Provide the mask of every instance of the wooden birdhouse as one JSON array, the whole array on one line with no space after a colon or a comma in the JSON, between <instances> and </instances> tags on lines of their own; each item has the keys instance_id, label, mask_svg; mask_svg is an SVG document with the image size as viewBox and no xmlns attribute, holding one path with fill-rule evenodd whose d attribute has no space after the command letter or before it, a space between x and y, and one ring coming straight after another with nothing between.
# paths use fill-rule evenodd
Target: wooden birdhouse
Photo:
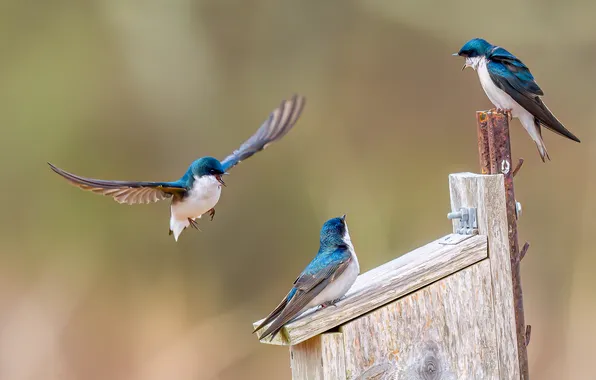
<instances>
[{"instance_id":1,"label":"wooden birdhouse","mask_svg":"<svg viewBox=\"0 0 596 380\"><path fill-rule=\"evenodd\" d=\"M520 379L519 370L505 192L503 175L481 175L463 173L450 175L449 180L453 226L453 232L360 275L355 284L336 307L310 310L289 324L270 343L267 339L261 343L289 346L293 380L421 379ZM364 257L366 252L357 252Z\"/></svg>"}]
</instances>

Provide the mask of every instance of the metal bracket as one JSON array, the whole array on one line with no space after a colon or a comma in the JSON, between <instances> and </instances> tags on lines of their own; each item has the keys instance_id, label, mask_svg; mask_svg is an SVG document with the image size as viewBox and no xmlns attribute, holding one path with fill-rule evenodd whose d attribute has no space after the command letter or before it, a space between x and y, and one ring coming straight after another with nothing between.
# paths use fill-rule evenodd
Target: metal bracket
<instances>
[{"instance_id":1,"label":"metal bracket","mask_svg":"<svg viewBox=\"0 0 596 380\"><path fill-rule=\"evenodd\" d=\"M448 213L447 217L451 220L456 219L460 219L459 225L456 229L456 233L464 235L473 235L478 234L477 209L475 208L468 208L464 207L457 211Z\"/></svg>"}]
</instances>

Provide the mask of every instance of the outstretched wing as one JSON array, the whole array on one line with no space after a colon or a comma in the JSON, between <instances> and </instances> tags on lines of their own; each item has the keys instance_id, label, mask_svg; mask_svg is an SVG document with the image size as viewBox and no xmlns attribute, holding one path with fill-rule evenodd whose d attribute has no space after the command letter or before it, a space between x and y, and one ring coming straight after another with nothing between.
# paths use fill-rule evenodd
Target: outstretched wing
<instances>
[{"instance_id":1,"label":"outstretched wing","mask_svg":"<svg viewBox=\"0 0 596 380\"><path fill-rule=\"evenodd\" d=\"M341 252L340 259L337 254L325 255L319 255L309 264L305 270L296 280L292 289L280 304L276 308L255 330L256 331L260 329L270 322L273 321L259 338L263 339L270 335L272 340L284 325L293 319L322 291L342 274L348 266L351 260L351 256L349 251Z\"/></svg>"},{"instance_id":2,"label":"outstretched wing","mask_svg":"<svg viewBox=\"0 0 596 380\"><path fill-rule=\"evenodd\" d=\"M183 195L186 191L185 187L169 182L140 182L110 181L81 177L58 168L50 163L48 163L52 170L67 180L74 185L84 190L88 190L99 194L112 196L117 202L129 204L150 203L169 198L176 194Z\"/></svg>"},{"instance_id":3,"label":"outstretched wing","mask_svg":"<svg viewBox=\"0 0 596 380\"><path fill-rule=\"evenodd\" d=\"M539 122L539 123L552 131L575 141L580 142L580 140L562 125L562 124L545 105L540 97L545 94L535 81L527 66L516 57L503 48L497 47L490 53L487 68L489 74L495 85L512 97L517 103L533 115Z\"/></svg>"},{"instance_id":4,"label":"outstretched wing","mask_svg":"<svg viewBox=\"0 0 596 380\"><path fill-rule=\"evenodd\" d=\"M299 118L305 104L305 99L303 96L295 95L289 100L284 100L279 107L274 110L253 136L252 136L230 155L221 161L223 168L227 171L242 161L250 157L256 153L264 149L271 143L282 138L294 125Z\"/></svg>"}]
</instances>

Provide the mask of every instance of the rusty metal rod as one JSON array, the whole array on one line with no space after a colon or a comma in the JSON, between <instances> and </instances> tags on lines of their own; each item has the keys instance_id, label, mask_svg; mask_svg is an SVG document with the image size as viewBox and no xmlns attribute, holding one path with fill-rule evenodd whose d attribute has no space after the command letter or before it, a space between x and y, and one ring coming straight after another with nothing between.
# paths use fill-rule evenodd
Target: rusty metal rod
<instances>
[{"instance_id":1,"label":"rusty metal rod","mask_svg":"<svg viewBox=\"0 0 596 380\"><path fill-rule=\"evenodd\" d=\"M488 135L488 118L486 112L481 111L477 111L476 114L477 124L478 144L480 165L482 174L490 174L490 161Z\"/></svg>"},{"instance_id":2,"label":"rusty metal rod","mask_svg":"<svg viewBox=\"0 0 596 380\"><path fill-rule=\"evenodd\" d=\"M523 260L530 246L529 242L526 242L522 248L520 252L519 259L519 261Z\"/></svg>"},{"instance_id":3,"label":"rusty metal rod","mask_svg":"<svg viewBox=\"0 0 596 380\"><path fill-rule=\"evenodd\" d=\"M523 158L519 158L518 162L516 166L513 171L513 177L515 177L521 168L524 162L524 160Z\"/></svg>"},{"instance_id":4,"label":"rusty metal rod","mask_svg":"<svg viewBox=\"0 0 596 380\"><path fill-rule=\"evenodd\" d=\"M520 371L520 379L529 380L529 373L527 351L526 347L529 340L530 329L526 327L525 323L521 282L520 264L521 258L518 242L517 229L516 204L513 182L513 177L517 172L523 161L514 169L512 165L508 115L493 111L477 112L478 143L482 173L495 174L504 174L508 228L508 236L510 252L514 305L516 325L516 333ZM483 138L485 129L487 138Z\"/></svg>"}]
</instances>

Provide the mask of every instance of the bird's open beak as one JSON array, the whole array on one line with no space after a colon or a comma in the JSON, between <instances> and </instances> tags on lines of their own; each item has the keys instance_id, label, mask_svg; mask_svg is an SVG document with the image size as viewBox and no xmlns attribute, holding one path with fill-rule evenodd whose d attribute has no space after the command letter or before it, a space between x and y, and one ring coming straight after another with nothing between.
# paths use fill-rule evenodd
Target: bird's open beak
<instances>
[{"instance_id":1,"label":"bird's open beak","mask_svg":"<svg viewBox=\"0 0 596 380\"><path fill-rule=\"evenodd\" d=\"M216 178L220 184L222 184L225 188L226 186L226 185L222 178L222 175L227 175L230 173L224 173L220 175L216 175Z\"/></svg>"},{"instance_id":2,"label":"bird's open beak","mask_svg":"<svg viewBox=\"0 0 596 380\"><path fill-rule=\"evenodd\" d=\"M467 63L467 61L463 66L461 70L462 70L462 71L468 67L470 66ZM459 53L453 53L452 56L459 56Z\"/></svg>"}]
</instances>

